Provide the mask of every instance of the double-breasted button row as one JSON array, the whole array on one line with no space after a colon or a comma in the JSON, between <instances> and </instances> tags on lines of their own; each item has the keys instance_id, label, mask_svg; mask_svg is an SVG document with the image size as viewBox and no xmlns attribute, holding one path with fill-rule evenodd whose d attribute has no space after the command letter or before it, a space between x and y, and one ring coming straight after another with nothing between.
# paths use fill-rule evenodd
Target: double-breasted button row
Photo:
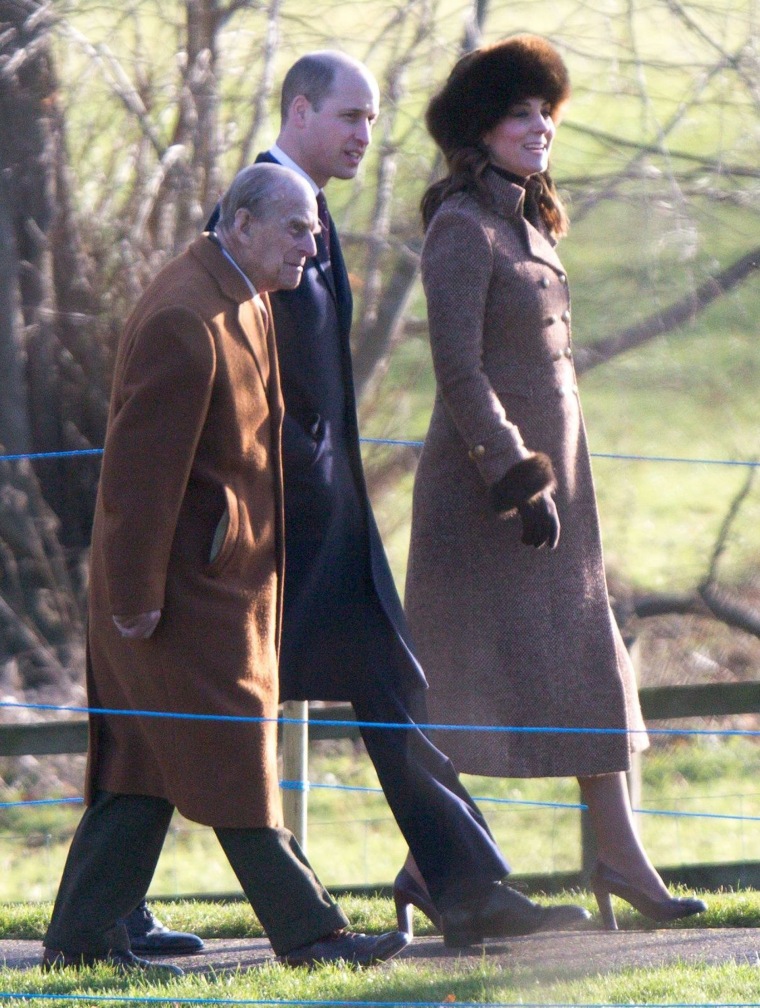
<instances>
[{"instance_id":1,"label":"double-breasted button row","mask_svg":"<svg viewBox=\"0 0 760 1008\"><path fill-rule=\"evenodd\" d=\"M558 350L553 353L551 359L554 361L558 361L563 358L572 359L572 351L571 347L567 346L562 350Z\"/></svg>"},{"instance_id":2,"label":"double-breasted button row","mask_svg":"<svg viewBox=\"0 0 760 1008\"><path fill-rule=\"evenodd\" d=\"M571 318L571 314L569 309L565 309L559 317L559 320L569 324ZM553 314L546 317L545 322L546 325L553 325L558 321L558 317Z\"/></svg>"},{"instance_id":3,"label":"double-breasted button row","mask_svg":"<svg viewBox=\"0 0 760 1008\"><path fill-rule=\"evenodd\" d=\"M578 395L578 387L575 383L571 385L562 385L558 387L556 391L558 396L562 397L569 394L573 394Z\"/></svg>"},{"instance_id":4,"label":"double-breasted button row","mask_svg":"<svg viewBox=\"0 0 760 1008\"><path fill-rule=\"evenodd\" d=\"M541 287L545 289L549 288L551 281L549 276L545 275L541 277L539 282ZM559 281L563 285L567 283L567 277L563 272L557 276Z\"/></svg>"}]
</instances>

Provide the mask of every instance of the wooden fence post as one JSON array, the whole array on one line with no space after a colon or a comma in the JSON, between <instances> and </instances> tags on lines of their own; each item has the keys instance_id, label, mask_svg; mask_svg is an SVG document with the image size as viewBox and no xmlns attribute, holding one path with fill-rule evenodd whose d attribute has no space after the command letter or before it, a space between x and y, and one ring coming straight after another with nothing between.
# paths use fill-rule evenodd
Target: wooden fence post
<instances>
[{"instance_id":1,"label":"wooden fence post","mask_svg":"<svg viewBox=\"0 0 760 1008\"><path fill-rule=\"evenodd\" d=\"M284 826L292 832L305 853L307 849L308 794L308 701L287 701L282 704L283 717L293 722L282 724L282 762L283 778L288 784L282 794Z\"/></svg>"}]
</instances>

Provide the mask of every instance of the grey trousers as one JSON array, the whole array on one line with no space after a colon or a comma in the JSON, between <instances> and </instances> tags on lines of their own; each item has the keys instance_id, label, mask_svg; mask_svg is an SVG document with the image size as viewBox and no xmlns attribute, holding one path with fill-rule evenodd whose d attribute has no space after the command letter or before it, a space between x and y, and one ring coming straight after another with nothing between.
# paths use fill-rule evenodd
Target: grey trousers
<instances>
[{"instance_id":1,"label":"grey trousers","mask_svg":"<svg viewBox=\"0 0 760 1008\"><path fill-rule=\"evenodd\" d=\"M116 922L130 913L144 897L153 876L174 809L168 801L151 796L98 792L93 803L87 808L72 840L49 926L43 942L45 947L76 955L82 953L100 955L130 949L125 925ZM216 828L215 833L277 956L312 942L349 922L322 885L289 830L272 828L248 829Z\"/></svg>"}]
</instances>

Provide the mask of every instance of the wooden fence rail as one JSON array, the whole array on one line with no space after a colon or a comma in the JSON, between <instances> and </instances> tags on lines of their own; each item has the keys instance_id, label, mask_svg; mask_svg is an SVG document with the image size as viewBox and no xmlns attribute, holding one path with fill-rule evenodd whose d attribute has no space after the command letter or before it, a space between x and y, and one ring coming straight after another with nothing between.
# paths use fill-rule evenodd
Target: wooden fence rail
<instances>
[{"instance_id":1,"label":"wooden fence rail","mask_svg":"<svg viewBox=\"0 0 760 1008\"><path fill-rule=\"evenodd\" d=\"M645 720L651 721L749 713L760 713L760 682L687 686L647 687L638 691ZM87 751L87 719L0 725L0 756L7 756L82 753ZM309 735L311 740L324 739L359 738L353 711L349 704L337 704L329 707L311 707L309 711ZM325 721L343 721L345 725L320 724Z\"/></svg>"}]
</instances>

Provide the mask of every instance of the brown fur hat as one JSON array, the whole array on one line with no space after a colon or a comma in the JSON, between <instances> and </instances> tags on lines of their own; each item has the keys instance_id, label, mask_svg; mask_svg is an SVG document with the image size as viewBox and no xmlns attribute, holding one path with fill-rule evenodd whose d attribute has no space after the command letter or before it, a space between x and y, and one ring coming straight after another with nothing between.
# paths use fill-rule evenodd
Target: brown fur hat
<instances>
[{"instance_id":1,"label":"brown fur hat","mask_svg":"<svg viewBox=\"0 0 760 1008\"><path fill-rule=\"evenodd\" d=\"M549 102L553 114L570 97L570 83L566 66L555 47L541 36L522 34L468 53L457 62L442 89L430 101L426 115L426 124L432 137L447 156L458 149L476 145L483 135L503 118L514 103L526 98L539 97Z\"/></svg>"}]
</instances>

